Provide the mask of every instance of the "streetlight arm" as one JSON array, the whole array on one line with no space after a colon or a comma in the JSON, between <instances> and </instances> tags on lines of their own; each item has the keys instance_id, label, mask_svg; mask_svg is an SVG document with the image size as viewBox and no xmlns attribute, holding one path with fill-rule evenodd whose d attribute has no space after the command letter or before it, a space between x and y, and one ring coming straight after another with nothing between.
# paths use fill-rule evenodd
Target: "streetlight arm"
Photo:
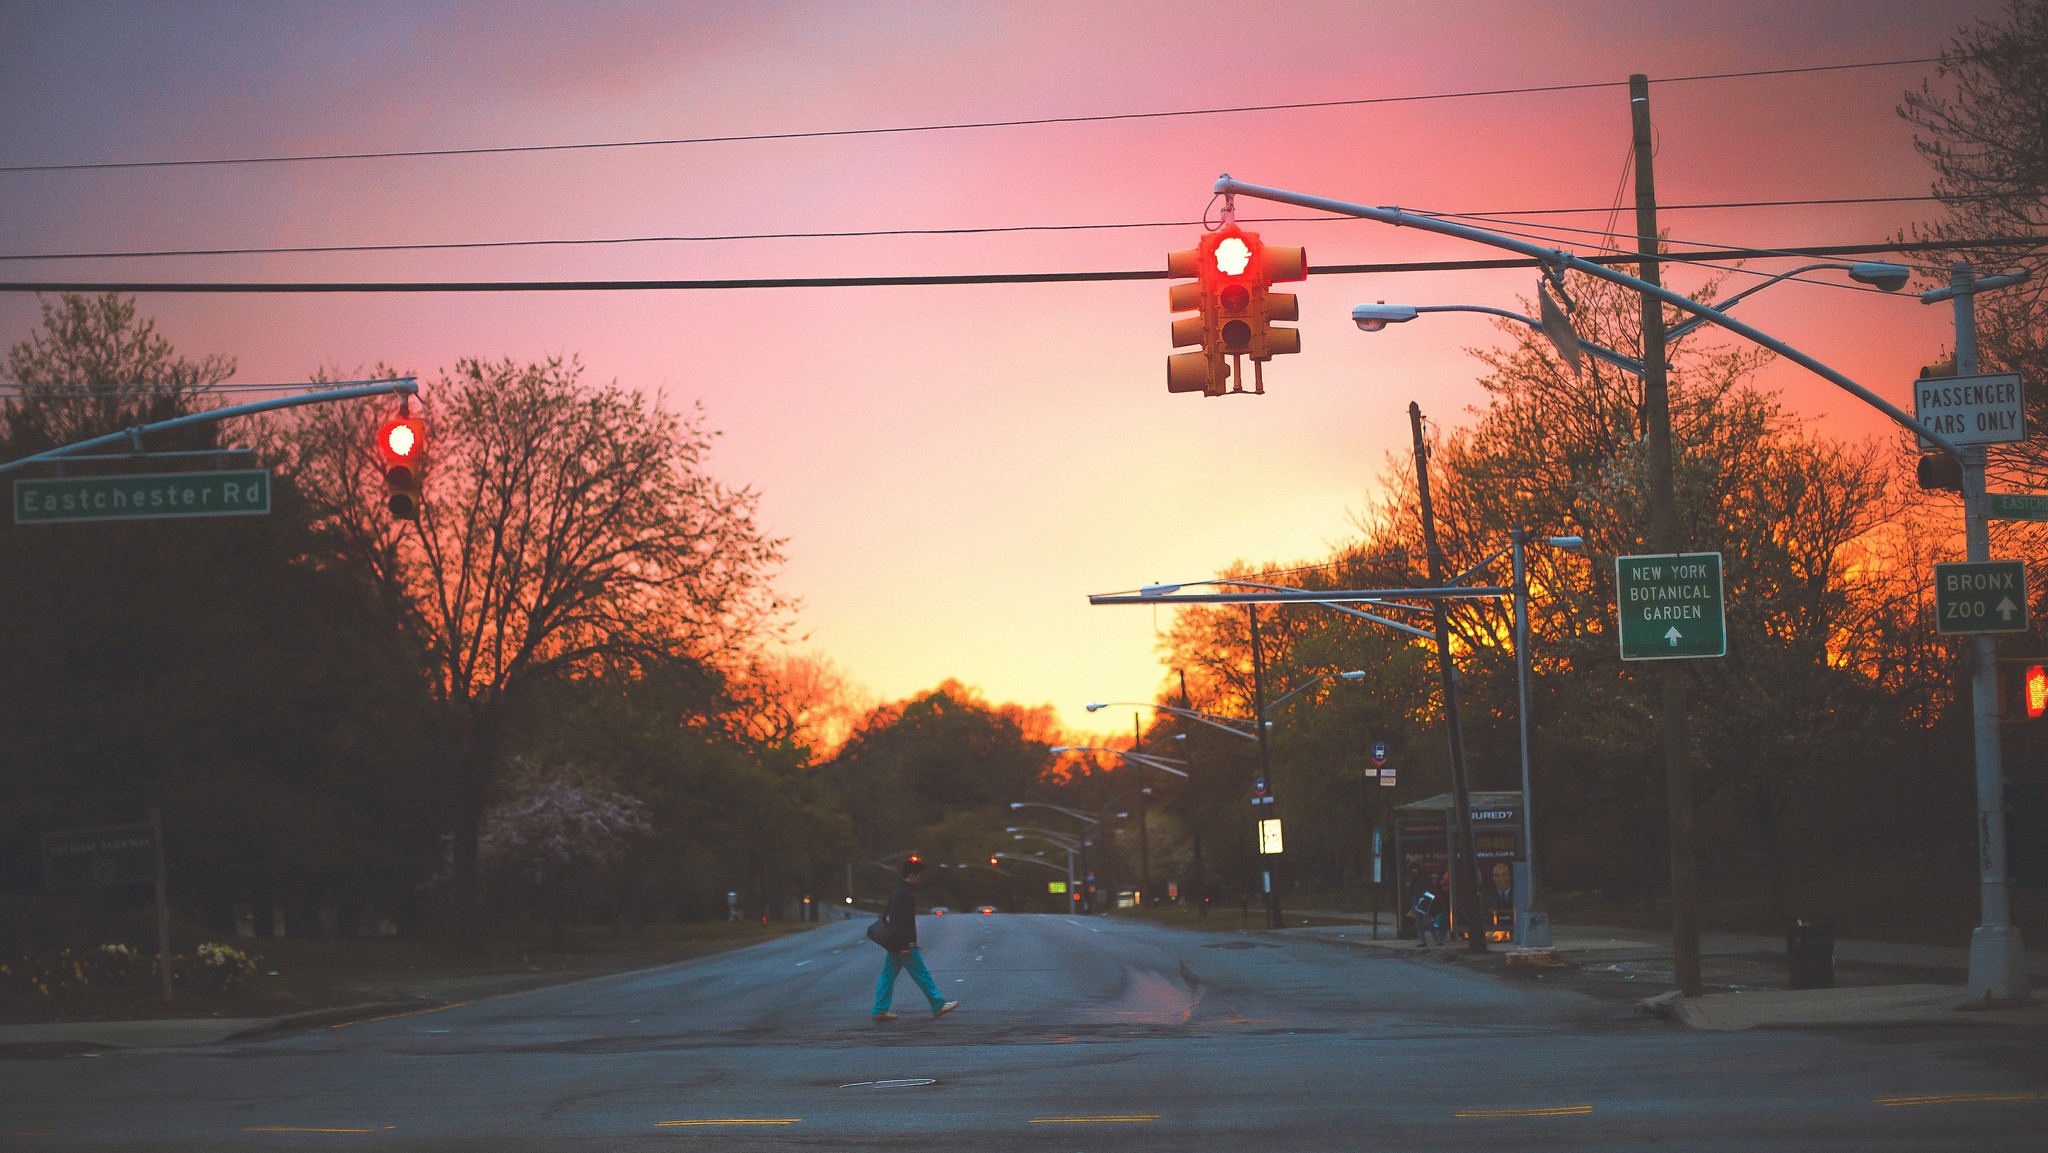
<instances>
[{"instance_id":1,"label":"streetlight arm","mask_svg":"<svg viewBox=\"0 0 2048 1153\"><path fill-rule=\"evenodd\" d=\"M1523 254L1549 267L1565 267L1643 293L1722 327L1776 353L1839 386L1961 462L1965 456L1963 449L1945 436L1928 429L1895 406L1838 371L1807 354L1731 317L1680 294L1574 255L1469 226L1391 208L1365 206L1238 182L1226 174L1217 180L1212 191L1222 195L1243 195L1258 199L1377 221L1397 227L1411 227Z\"/></svg>"},{"instance_id":2,"label":"streetlight arm","mask_svg":"<svg viewBox=\"0 0 2048 1153\"><path fill-rule=\"evenodd\" d=\"M1492 315L1518 322L1540 332L1543 326L1539 319L1507 310L1478 305L1414 305L1416 312L1474 312ZM1593 357L1634 375L1641 376L1645 371L1642 361L1601 345L1580 339L1579 347Z\"/></svg>"},{"instance_id":3,"label":"streetlight arm","mask_svg":"<svg viewBox=\"0 0 2048 1153\"><path fill-rule=\"evenodd\" d=\"M1029 807L1036 807L1050 809L1095 824L1099 824L1100 820L1081 811L1066 807L1042 802L1010 802L1010 808L1015 809Z\"/></svg>"},{"instance_id":4,"label":"streetlight arm","mask_svg":"<svg viewBox=\"0 0 2048 1153\"><path fill-rule=\"evenodd\" d=\"M1269 711L1298 695L1331 679L1359 679L1363 676L1362 672L1355 675L1349 672L1326 672L1313 677L1294 687L1266 706Z\"/></svg>"},{"instance_id":5,"label":"streetlight arm","mask_svg":"<svg viewBox=\"0 0 2048 1153\"><path fill-rule=\"evenodd\" d=\"M1187 763L1153 755L1106 747L1092 746L1066 746L1048 750L1054 753L1075 752L1098 752L1112 754L1129 761L1186 778L1189 773L1173 766Z\"/></svg>"},{"instance_id":6,"label":"streetlight arm","mask_svg":"<svg viewBox=\"0 0 2048 1153\"><path fill-rule=\"evenodd\" d=\"M1192 710L1143 702L1103 702L1087 706L1088 711L1095 711L1101 707L1122 706L1150 708L1178 715L1218 729L1245 740L1257 741L1256 735L1223 722L1234 721L1239 724L1254 723L1230 718L1219 718ZM1096 603L1096 598L1091 597L1091 603Z\"/></svg>"}]
</instances>

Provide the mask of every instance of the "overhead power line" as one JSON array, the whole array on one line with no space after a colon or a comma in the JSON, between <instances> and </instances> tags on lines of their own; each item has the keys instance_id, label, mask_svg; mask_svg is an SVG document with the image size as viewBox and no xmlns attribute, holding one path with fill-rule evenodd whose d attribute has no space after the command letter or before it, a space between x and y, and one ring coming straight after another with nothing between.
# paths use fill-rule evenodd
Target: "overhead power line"
<instances>
[{"instance_id":1,"label":"overhead power line","mask_svg":"<svg viewBox=\"0 0 2048 1153\"><path fill-rule=\"evenodd\" d=\"M816 231L482 241L121 250L0 254L0 262L51 260L111 259L443 251L769 240L974 235L1198 227L1200 220ZM1658 206L1660 212L1718 209L1926 202L1945 199L1929 195L1704 202ZM1432 213L1447 217L1476 219L1608 213L1609 207L1496 210L1480 213ZM1311 216L1239 217L1240 223L1350 223L1349 219L1321 214Z\"/></svg>"},{"instance_id":2,"label":"overhead power line","mask_svg":"<svg viewBox=\"0 0 2048 1153\"><path fill-rule=\"evenodd\" d=\"M1163 280L1170 275L1162 270L1128 270L875 276L636 280L263 282L43 281L0 281L0 292L255 294L571 292L586 291L696 291L775 288L825 288L946 286ZM1907 252L1982 249L2034 249L2048 246L2048 235L1993 237L1966 242L1896 242L1787 248L1721 248L1665 252L1660 257L1668 261L1732 260L1771 257L1825 257ZM1537 267L1539 262L1526 258L1329 265L1310 269L1313 276L1526 268ZM1595 264L1628 265L1639 262L1637 254L1612 254L1586 258Z\"/></svg>"},{"instance_id":3,"label":"overhead power line","mask_svg":"<svg viewBox=\"0 0 2048 1153\"><path fill-rule=\"evenodd\" d=\"M1332 100L1174 110L939 123L917 125L609 141L406 150L286 154L235 157L10 165L0 166L0 173L18 173L197 167L587 151L729 143L815 139L1180 118L1536 94L1626 87L1626 82L1601 81ZM1939 58L1920 58L1678 76L1655 81L1662 85L1868 69L1937 63Z\"/></svg>"}]
</instances>

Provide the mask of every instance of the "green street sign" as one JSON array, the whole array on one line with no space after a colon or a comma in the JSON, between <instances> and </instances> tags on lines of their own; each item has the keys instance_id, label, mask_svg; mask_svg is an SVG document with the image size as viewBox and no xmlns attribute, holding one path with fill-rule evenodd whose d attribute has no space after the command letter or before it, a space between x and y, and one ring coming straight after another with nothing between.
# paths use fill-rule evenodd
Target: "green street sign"
<instances>
[{"instance_id":1,"label":"green street sign","mask_svg":"<svg viewBox=\"0 0 2048 1153\"><path fill-rule=\"evenodd\" d=\"M112 520L262 515L270 513L270 475L268 470L251 470L21 479L14 483L14 517L17 524Z\"/></svg>"},{"instance_id":2,"label":"green street sign","mask_svg":"<svg viewBox=\"0 0 2048 1153\"><path fill-rule=\"evenodd\" d=\"M1721 553L1707 553L1626 556L1616 557L1616 590L1621 658L1625 660L1681 659L1725 656L1726 632Z\"/></svg>"},{"instance_id":3,"label":"green street sign","mask_svg":"<svg viewBox=\"0 0 2048 1153\"><path fill-rule=\"evenodd\" d=\"M2025 632L2029 629L2026 562L2015 560L1995 560L1982 562L1939 563L1935 566L1937 631L1946 634Z\"/></svg>"},{"instance_id":4,"label":"green street sign","mask_svg":"<svg viewBox=\"0 0 2048 1153\"><path fill-rule=\"evenodd\" d=\"M2048 521L2048 494L2024 494L1988 493L1988 517L1995 520Z\"/></svg>"}]
</instances>

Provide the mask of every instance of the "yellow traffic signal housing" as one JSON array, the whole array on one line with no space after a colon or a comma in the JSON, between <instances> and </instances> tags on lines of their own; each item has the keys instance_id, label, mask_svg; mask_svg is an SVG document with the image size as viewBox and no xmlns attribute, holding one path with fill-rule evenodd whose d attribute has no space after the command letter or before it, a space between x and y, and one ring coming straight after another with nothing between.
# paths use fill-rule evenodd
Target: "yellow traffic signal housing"
<instances>
[{"instance_id":1,"label":"yellow traffic signal housing","mask_svg":"<svg viewBox=\"0 0 2048 1153\"><path fill-rule=\"evenodd\" d=\"M378 432L378 447L383 457L387 489L387 507L395 519L416 519L423 502L422 484L426 453L426 434L424 422L417 417L402 414L389 419Z\"/></svg>"},{"instance_id":2,"label":"yellow traffic signal housing","mask_svg":"<svg viewBox=\"0 0 2048 1153\"><path fill-rule=\"evenodd\" d=\"M1217 325L1216 287L1204 269L1212 264L1210 258L1211 238L1206 237L1198 248L1171 252L1168 256L1168 274L1175 277L1196 277L1194 281L1169 286L1170 311L1176 313L1195 311L1197 316L1176 318L1172 323L1172 347L1200 346L1200 352L1170 354L1168 361L1168 388L1170 393L1200 392L1213 397L1226 393L1231 371L1224 357Z\"/></svg>"},{"instance_id":3,"label":"yellow traffic signal housing","mask_svg":"<svg viewBox=\"0 0 2048 1153\"><path fill-rule=\"evenodd\" d=\"M1295 321L1299 319L1298 299L1295 294L1270 292L1270 284L1304 280L1307 274L1305 248L1297 246L1270 246L1258 245L1258 268L1251 354L1255 360L1267 360L1276 355L1298 353L1301 348L1299 330L1292 328L1274 327L1274 321Z\"/></svg>"},{"instance_id":4,"label":"yellow traffic signal housing","mask_svg":"<svg viewBox=\"0 0 2048 1153\"><path fill-rule=\"evenodd\" d=\"M1173 347L1200 346L1200 351L1169 355L1168 388L1172 393L1200 391L1212 397L1228 393L1235 358L1248 357L1258 364L1276 355L1300 352L1299 330L1274 324L1298 319L1298 300L1293 294L1269 291L1272 283L1306 279L1305 248L1290 246L1264 246L1259 237L1230 223L1204 236L1196 248L1168 253L1168 275L1195 278L1194 282L1175 284L1169 287L1170 312L1194 312L1198 315L1173 320ZM1241 375L1237 391L1244 391Z\"/></svg>"}]
</instances>

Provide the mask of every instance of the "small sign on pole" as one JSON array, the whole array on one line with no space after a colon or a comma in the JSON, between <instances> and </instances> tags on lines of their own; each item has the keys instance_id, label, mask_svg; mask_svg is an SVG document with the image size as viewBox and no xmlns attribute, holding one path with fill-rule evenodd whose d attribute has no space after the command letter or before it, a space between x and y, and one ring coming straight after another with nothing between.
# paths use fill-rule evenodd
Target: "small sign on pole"
<instances>
[{"instance_id":1,"label":"small sign on pole","mask_svg":"<svg viewBox=\"0 0 2048 1153\"><path fill-rule=\"evenodd\" d=\"M202 472L21 479L14 484L14 515L16 524L261 515L270 513L270 473L264 469Z\"/></svg>"},{"instance_id":2,"label":"small sign on pole","mask_svg":"<svg viewBox=\"0 0 2048 1153\"><path fill-rule=\"evenodd\" d=\"M1914 382L1915 417L1922 427L1943 436L1955 444L1965 446L2020 442L2026 439L2024 393L2018 374L1988 375L1922 378ZM1929 452L1936 446L1921 438L1920 450Z\"/></svg>"},{"instance_id":3,"label":"small sign on pole","mask_svg":"<svg viewBox=\"0 0 2048 1153\"><path fill-rule=\"evenodd\" d=\"M1389 751L1386 742L1376 742L1372 747L1371 757L1375 766L1384 767L1388 761Z\"/></svg>"},{"instance_id":4,"label":"small sign on pole","mask_svg":"<svg viewBox=\"0 0 2048 1153\"><path fill-rule=\"evenodd\" d=\"M1946 634L2025 632L2029 630L2027 569L2021 560L1993 560L1981 562L1939 563L1935 565L1937 632Z\"/></svg>"},{"instance_id":5,"label":"small sign on pole","mask_svg":"<svg viewBox=\"0 0 2048 1153\"><path fill-rule=\"evenodd\" d=\"M1726 655L1726 628L1720 552L1621 556L1616 558L1616 591L1621 659L1644 660L1720 657Z\"/></svg>"},{"instance_id":6,"label":"small sign on pole","mask_svg":"<svg viewBox=\"0 0 2048 1153\"><path fill-rule=\"evenodd\" d=\"M1259 839L1259 852L1263 855L1277 855L1282 853L1283 849L1281 822L1279 818L1268 818L1258 821Z\"/></svg>"},{"instance_id":7,"label":"small sign on pole","mask_svg":"<svg viewBox=\"0 0 2048 1153\"><path fill-rule=\"evenodd\" d=\"M1988 517L1995 520L2048 521L2048 494L2028 494L1988 493Z\"/></svg>"}]
</instances>

